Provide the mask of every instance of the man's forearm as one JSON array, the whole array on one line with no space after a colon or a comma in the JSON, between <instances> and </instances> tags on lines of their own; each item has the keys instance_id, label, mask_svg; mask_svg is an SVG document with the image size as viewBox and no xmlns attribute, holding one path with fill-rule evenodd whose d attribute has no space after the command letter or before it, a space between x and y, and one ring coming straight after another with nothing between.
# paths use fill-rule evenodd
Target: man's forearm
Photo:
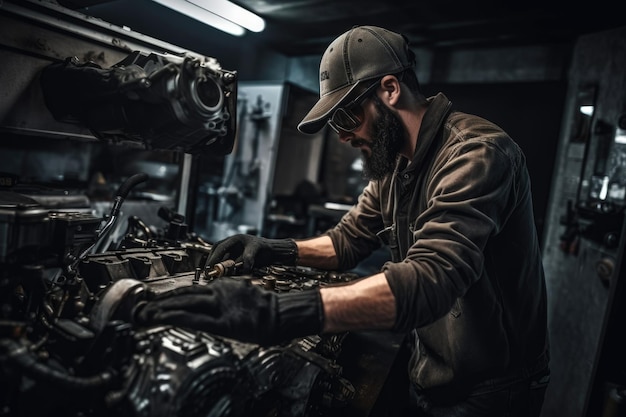
<instances>
[{"instance_id":1,"label":"man's forearm","mask_svg":"<svg viewBox=\"0 0 626 417\"><path fill-rule=\"evenodd\" d=\"M335 251L330 237L326 236L320 236L311 239L295 241L298 247L298 259L297 264L299 265L323 269L333 269L337 268L338 264Z\"/></svg>"},{"instance_id":2,"label":"man's forearm","mask_svg":"<svg viewBox=\"0 0 626 417\"><path fill-rule=\"evenodd\" d=\"M345 285L324 287L320 289L324 315L324 332L337 332L355 330L388 330L392 328L395 322L396 314L395 298L387 282L383 272Z\"/></svg>"},{"instance_id":3,"label":"man's forearm","mask_svg":"<svg viewBox=\"0 0 626 417\"><path fill-rule=\"evenodd\" d=\"M395 299L383 272L345 285L324 287L320 289L324 314L324 332L338 332L352 330L376 330L391 329L395 323L396 313ZM321 236L311 239L297 241L298 251L298 265L327 269L336 268L338 264L335 249L329 236Z\"/></svg>"}]
</instances>

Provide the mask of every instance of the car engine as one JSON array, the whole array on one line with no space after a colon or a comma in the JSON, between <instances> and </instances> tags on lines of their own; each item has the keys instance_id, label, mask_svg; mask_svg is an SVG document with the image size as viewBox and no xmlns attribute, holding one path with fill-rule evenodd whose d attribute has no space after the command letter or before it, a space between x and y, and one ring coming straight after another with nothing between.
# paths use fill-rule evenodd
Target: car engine
<instances>
[{"instance_id":1,"label":"car engine","mask_svg":"<svg viewBox=\"0 0 626 417\"><path fill-rule=\"evenodd\" d=\"M351 273L340 274L279 265L255 270L252 275L238 276L236 262L225 263L219 268L205 268L204 262L212 246L187 230L183 217L164 208L159 214L170 221L164 235L156 235L146 228L135 227L141 220L129 221L129 227L118 247L96 254L89 252L106 234L131 188L146 178L143 173L128 179L119 189L111 213L103 219L81 212L57 212L45 209L34 200L16 193L2 192L0 196L0 415L11 416L252 416L302 416L333 415L334 410L340 410L355 393L350 381L342 377L342 368L336 361L345 335L312 336L269 348L243 343L202 332L168 326L141 328L132 323L132 311L148 291L159 292L187 285L205 285L212 280L227 276L250 280L269 291L305 291L318 286L344 282L355 278Z\"/></svg>"}]
</instances>

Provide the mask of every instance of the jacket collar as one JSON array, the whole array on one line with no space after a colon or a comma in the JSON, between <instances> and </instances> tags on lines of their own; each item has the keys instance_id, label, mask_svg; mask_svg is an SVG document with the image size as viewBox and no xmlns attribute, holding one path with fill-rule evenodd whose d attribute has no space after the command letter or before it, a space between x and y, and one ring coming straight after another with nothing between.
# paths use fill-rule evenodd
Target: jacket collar
<instances>
[{"instance_id":1,"label":"jacket collar","mask_svg":"<svg viewBox=\"0 0 626 417\"><path fill-rule=\"evenodd\" d=\"M415 153L410 163L406 167L407 160L401 156L398 167L406 166L404 172L412 171L420 167L429 151L435 142L437 135L444 123L453 103L441 92L434 96L428 99L428 107L424 115L419 131Z\"/></svg>"}]
</instances>

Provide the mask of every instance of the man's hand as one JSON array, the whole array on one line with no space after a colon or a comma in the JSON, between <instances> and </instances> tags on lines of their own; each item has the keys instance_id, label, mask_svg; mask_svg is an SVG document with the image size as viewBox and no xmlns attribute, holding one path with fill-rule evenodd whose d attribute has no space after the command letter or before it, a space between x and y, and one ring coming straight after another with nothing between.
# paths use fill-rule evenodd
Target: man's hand
<instances>
[{"instance_id":1,"label":"man's hand","mask_svg":"<svg viewBox=\"0 0 626 417\"><path fill-rule=\"evenodd\" d=\"M218 242L212 247L211 252L206 262L206 266L212 266L219 262L229 259L243 262L242 269L242 273L248 273L255 267L261 267L270 265L273 263L281 263L287 265L294 265L298 256L298 249L294 240L290 239L270 239L244 234L240 234L229 237Z\"/></svg>"},{"instance_id":2,"label":"man's hand","mask_svg":"<svg viewBox=\"0 0 626 417\"><path fill-rule=\"evenodd\" d=\"M205 285L194 285L175 289L158 295L139 308L135 315L135 322L141 325L157 325L164 324L193 329L264 346L275 345L297 338L320 333L323 325L323 311L319 289L307 290L280 294L265 290L249 281L226 277L215 280Z\"/></svg>"}]
</instances>

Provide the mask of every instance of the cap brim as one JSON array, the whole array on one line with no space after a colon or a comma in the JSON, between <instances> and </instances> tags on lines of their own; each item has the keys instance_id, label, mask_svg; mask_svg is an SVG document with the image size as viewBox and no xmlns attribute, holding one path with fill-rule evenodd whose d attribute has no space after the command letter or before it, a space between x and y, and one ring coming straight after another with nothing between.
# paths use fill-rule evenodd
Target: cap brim
<instances>
[{"instance_id":1,"label":"cap brim","mask_svg":"<svg viewBox=\"0 0 626 417\"><path fill-rule=\"evenodd\" d=\"M341 104L360 83L361 82L356 83L335 91L325 96L320 98L317 102L297 126L299 131L306 134L313 134L321 130L332 112Z\"/></svg>"}]
</instances>

